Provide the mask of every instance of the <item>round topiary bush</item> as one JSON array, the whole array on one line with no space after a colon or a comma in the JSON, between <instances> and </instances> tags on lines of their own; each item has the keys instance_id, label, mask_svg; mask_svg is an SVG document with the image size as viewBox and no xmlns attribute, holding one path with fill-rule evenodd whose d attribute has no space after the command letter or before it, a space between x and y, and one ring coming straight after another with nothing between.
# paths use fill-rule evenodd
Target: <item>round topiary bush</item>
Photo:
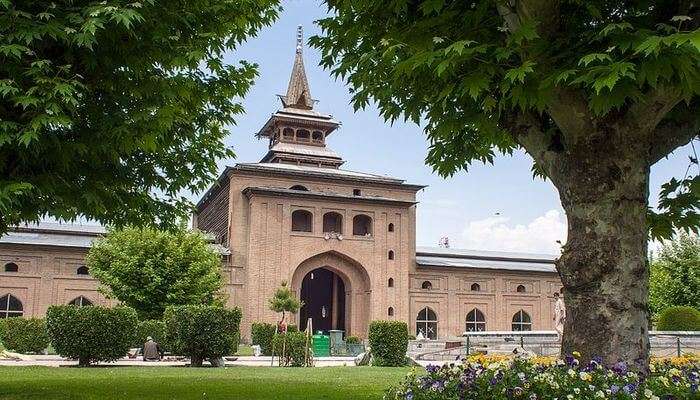
<instances>
[{"instance_id":1,"label":"round topiary bush","mask_svg":"<svg viewBox=\"0 0 700 400\"><path fill-rule=\"evenodd\" d=\"M190 357L192 366L201 366L204 359L216 359L228 355L233 354L237 346L239 338L239 326L242 312L238 308L230 309L216 306L196 305L167 307L164 317L166 328L165 341L174 353Z\"/></svg>"},{"instance_id":2,"label":"round topiary bush","mask_svg":"<svg viewBox=\"0 0 700 400\"><path fill-rule=\"evenodd\" d=\"M270 323L254 322L251 327L251 343L254 345L258 345L261 347L261 351L262 355L266 356L270 356L272 353L272 341L275 334L275 325Z\"/></svg>"},{"instance_id":3,"label":"round topiary bush","mask_svg":"<svg viewBox=\"0 0 700 400\"><path fill-rule=\"evenodd\" d=\"M406 322L394 321L372 321L369 327L369 343L373 359L373 365L378 366L402 366L406 364L406 355L408 344L408 328Z\"/></svg>"},{"instance_id":4,"label":"round topiary bush","mask_svg":"<svg viewBox=\"0 0 700 400\"><path fill-rule=\"evenodd\" d=\"M52 345L57 353L64 357L78 359L79 365L86 366L92 363L102 361L113 361L126 355L134 340L138 322L136 313L133 309L126 307L109 308L96 306L83 307L63 306L49 306L46 319L47 330Z\"/></svg>"},{"instance_id":5,"label":"round topiary bush","mask_svg":"<svg viewBox=\"0 0 700 400\"><path fill-rule=\"evenodd\" d=\"M139 322L137 328L134 343L133 341L132 347L142 347L149 336L160 345L161 349L166 351L165 332L165 323L160 320L145 320Z\"/></svg>"},{"instance_id":6,"label":"round topiary bush","mask_svg":"<svg viewBox=\"0 0 700 400\"><path fill-rule=\"evenodd\" d=\"M273 340L275 351L275 355L279 357L283 366L288 366L297 367L306 366L306 356L311 354L310 343L307 347L306 337L305 333L297 331L289 331L285 334L280 334L274 335Z\"/></svg>"},{"instance_id":7,"label":"round topiary bush","mask_svg":"<svg viewBox=\"0 0 700 400\"><path fill-rule=\"evenodd\" d=\"M4 321L3 326L2 340L6 349L21 353L41 353L48 347L49 341L45 321L38 318L9 318Z\"/></svg>"},{"instance_id":8,"label":"round topiary bush","mask_svg":"<svg viewBox=\"0 0 700 400\"><path fill-rule=\"evenodd\" d=\"M668 308L662 311L659 317L658 323L656 329L662 331L700 331L700 311L692 307L686 306L678 306Z\"/></svg>"}]
</instances>

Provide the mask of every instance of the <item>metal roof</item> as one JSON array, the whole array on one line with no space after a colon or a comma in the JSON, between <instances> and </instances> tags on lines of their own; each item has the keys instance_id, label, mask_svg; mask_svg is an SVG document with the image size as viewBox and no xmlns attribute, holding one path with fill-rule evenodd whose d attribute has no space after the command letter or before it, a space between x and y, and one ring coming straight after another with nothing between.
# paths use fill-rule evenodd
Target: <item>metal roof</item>
<instances>
[{"instance_id":1,"label":"metal roof","mask_svg":"<svg viewBox=\"0 0 700 400\"><path fill-rule=\"evenodd\" d=\"M416 262L419 267L469 268L492 270L502 270L532 272L556 273L555 262L557 256L544 254L499 252L427 247L417 247Z\"/></svg>"},{"instance_id":2,"label":"metal roof","mask_svg":"<svg viewBox=\"0 0 700 400\"><path fill-rule=\"evenodd\" d=\"M324 146L305 145L305 144L281 142L278 142L269 149L269 153L279 152L283 153L296 154L308 156L323 157L332 158L340 160L341 158L338 154L329 148ZM269 158L267 155L265 158Z\"/></svg>"},{"instance_id":3,"label":"metal roof","mask_svg":"<svg viewBox=\"0 0 700 400\"><path fill-rule=\"evenodd\" d=\"M251 169L262 171L267 171L281 173L299 173L307 175L317 176L329 178L345 178L395 184L402 184L404 180L387 176L359 172L341 169L301 165L278 163L239 163L233 168L242 170Z\"/></svg>"},{"instance_id":4,"label":"metal roof","mask_svg":"<svg viewBox=\"0 0 700 400\"><path fill-rule=\"evenodd\" d=\"M356 196L333 192L325 192L302 190L298 190L274 187L269 187L264 186L260 187L248 187L243 190L244 194L249 197L255 194L261 194L270 196L294 198L311 198L332 200L341 201L348 201L364 203L378 203L389 204L407 207L415 205L416 201L408 201L400 199L390 198L378 196Z\"/></svg>"}]
</instances>

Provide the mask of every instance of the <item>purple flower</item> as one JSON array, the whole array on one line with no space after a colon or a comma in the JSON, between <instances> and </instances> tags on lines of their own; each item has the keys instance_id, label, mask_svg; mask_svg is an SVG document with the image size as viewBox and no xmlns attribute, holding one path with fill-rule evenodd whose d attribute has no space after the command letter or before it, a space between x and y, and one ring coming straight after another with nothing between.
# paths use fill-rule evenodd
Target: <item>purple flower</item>
<instances>
[{"instance_id":1,"label":"purple flower","mask_svg":"<svg viewBox=\"0 0 700 400\"><path fill-rule=\"evenodd\" d=\"M427 365L426 367L426 371L429 373L433 373L437 372L440 368L439 366L435 365Z\"/></svg>"},{"instance_id":2,"label":"purple flower","mask_svg":"<svg viewBox=\"0 0 700 400\"><path fill-rule=\"evenodd\" d=\"M614 364L611 369L616 373L619 375L624 375L626 374L628 370L627 365L624 361L621 361Z\"/></svg>"},{"instance_id":3,"label":"purple flower","mask_svg":"<svg viewBox=\"0 0 700 400\"><path fill-rule=\"evenodd\" d=\"M574 365L576 360L575 359L573 356L569 355L567 355L564 360L566 364L566 365L570 366L570 367Z\"/></svg>"},{"instance_id":4,"label":"purple flower","mask_svg":"<svg viewBox=\"0 0 700 400\"><path fill-rule=\"evenodd\" d=\"M405 399L408 400L413 400L414 396L412 392L410 391L408 391L405 396Z\"/></svg>"},{"instance_id":5,"label":"purple flower","mask_svg":"<svg viewBox=\"0 0 700 400\"><path fill-rule=\"evenodd\" d=\"M622 389L626 394L630 394L636 391L636 384L632 383L630 383L625 385L624 385Z\"/></svg>"},{"instance_id":6,"label":"purple flower","mask_svg":"<svg viewBox=\"0 0 700 400\"><path fill-rule=\"evenodd\" d=\"M618 385L613 384L613 385L610 386L610 390L612 394L614 394L618 393L620 389Z\"/></svg>"}]
</instances>

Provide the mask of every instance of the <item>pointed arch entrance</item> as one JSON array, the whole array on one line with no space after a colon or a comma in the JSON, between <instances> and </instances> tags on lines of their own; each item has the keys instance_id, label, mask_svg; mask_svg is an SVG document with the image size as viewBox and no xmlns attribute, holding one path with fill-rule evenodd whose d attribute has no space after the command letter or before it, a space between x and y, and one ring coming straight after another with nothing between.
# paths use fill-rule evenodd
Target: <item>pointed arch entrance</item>
<instances>
[{"instance_id":1,"label":"pointed arch entrance","mask_svg":"<svg viewBox=\"0 0 700 400\"><path fill-rule=\"evenodd\" d=\"M305 304L297 315L297 322L300 329L306 328L308 318L312 318L312 322L314 331L336 329L343 330L348 334L365 337L367 332L371 299L370 278L364 267L357 261L343 254L334 251L330 251L311 257L300 263L293 273L291 287Z\"/></svg>"}]
</instances>

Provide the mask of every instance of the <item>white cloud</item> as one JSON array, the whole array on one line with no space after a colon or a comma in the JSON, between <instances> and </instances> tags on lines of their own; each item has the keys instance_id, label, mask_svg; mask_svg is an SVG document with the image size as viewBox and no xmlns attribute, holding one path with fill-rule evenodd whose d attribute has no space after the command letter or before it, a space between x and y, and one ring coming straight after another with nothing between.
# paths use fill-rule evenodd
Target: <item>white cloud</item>
<instances>
[{"instance_id":1,"label":"white cloud","mask_svg":"<svg viewBox=\"0 0 700 400\"><path fill-rule=\"evenodd\" d=\"M469 222L463 232L459 246L465 248L483 250L524 252L560 254L560 244L555 241L560 240L563 244L566 239L567 226L565 217L559 210L549 210L542 216L536 218L527 224L509 224L510 218L502 216L497 216Z\"/></svg>"}]
</instances>

